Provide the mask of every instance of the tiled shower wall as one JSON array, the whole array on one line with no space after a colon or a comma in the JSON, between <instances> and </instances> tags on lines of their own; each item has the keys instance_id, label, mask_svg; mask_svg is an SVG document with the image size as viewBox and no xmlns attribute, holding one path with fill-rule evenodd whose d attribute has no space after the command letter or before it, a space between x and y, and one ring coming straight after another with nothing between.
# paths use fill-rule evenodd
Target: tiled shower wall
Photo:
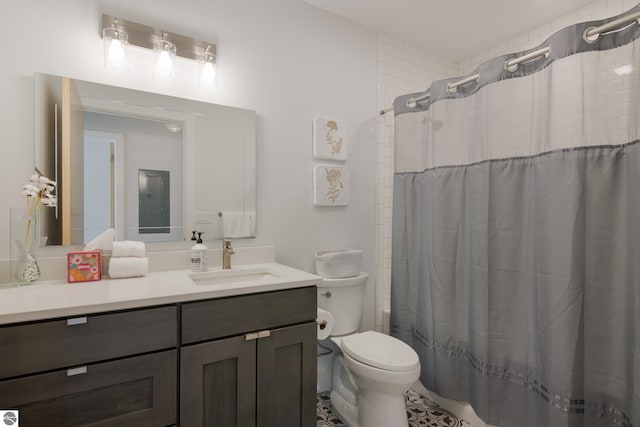
<instances>
[{"instance_id":1,"label":"tiled shower wall","mask_svg":"<svg viewBox=\"0 0 640 427\"><path fill-rule=\"evenodd\" d=\"M378 111L390 107L397 96L405 94L424 91L435 80L464 75L474 70L478 64L494 57L511 52L517 52L535 47L556 31L579 22L607 18L625 12L638 4L637 0L598 0L552 21L482 51L473 56L457 63L431 53L383 33L378 34L378 52L377 97ZM388 332L388 324L383 314L390 306L391 246L392 190L394 157L394 125L393 112L377 116L376 212L376 228L377 232L376 245L376 330Z\"/></svg>"}]
</instances>

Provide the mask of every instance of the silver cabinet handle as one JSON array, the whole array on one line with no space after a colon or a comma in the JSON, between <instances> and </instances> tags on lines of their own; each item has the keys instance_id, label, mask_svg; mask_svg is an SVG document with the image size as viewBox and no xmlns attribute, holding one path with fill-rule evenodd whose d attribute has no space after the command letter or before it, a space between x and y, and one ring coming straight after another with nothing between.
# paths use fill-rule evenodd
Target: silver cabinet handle
<instances>
[{"instance_id":1,"label":"silver cabinet handle","mask_svg":"<svg viewBox=\"0 0 640 427\"><path fill-rule=\"evenodd\" d=\"M259 334L256 332L251 332L253 333L249 333L245 334L245 339L246 341L255 340L259 338Z\"/></svg>"},{"instance_id":2,"label":"silver cabinet handle","mask_svg":"<svg viewBox=\"0 0 640 427\"><path fill-rule=\"evenodd\" d=\"M263 338L270 337L271 333L270 330L264 330L262 331L254 332L245 334L245 339L246 341L255 340L261 338Z\"/></svg>"},{"instance_id":3,"label":"silver cabinet handle","mask_svg":"<svg viewBox=\"0 0 640 427\"><path fill-rule=\"evenodd\" d=\"M71 318L67 319L67 326L70 326L82 324L86 324L87 322L87 318L88 317L85 316L81 317Z\"/></svg>"},{"instance_id":4,"label":"silver cabinet handle","mask_svg":"<svg viewBox=\"0 0 640 427\"><path fill-rule=\"evenodd\" d=\"M326 296L324 297L330 298L332 295L330 291L326 291L328 292L320 293L321 296Z\"/></svg>"},{"instance_id":5,"label":"silver cabinet handle","mask_svg":"<svg viewBox=\"0 0 640 427\"><path fill-rule=\"evenodd\" d=\"M67 375L68 377L72 376L79 375L87 373L87 366L81 366L83 367L79 367L68 369L67 371Z\"/></svg>"}]
</instances>

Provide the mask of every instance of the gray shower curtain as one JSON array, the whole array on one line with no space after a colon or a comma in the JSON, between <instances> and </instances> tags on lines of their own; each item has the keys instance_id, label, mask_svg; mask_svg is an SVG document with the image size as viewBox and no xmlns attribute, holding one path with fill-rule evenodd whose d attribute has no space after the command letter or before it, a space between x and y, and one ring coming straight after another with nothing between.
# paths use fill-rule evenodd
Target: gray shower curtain
<instances>
[{"instance_id":1,"label":"gray shower curtain","mask_svg":"<svg viewBox=\"0 0 640 427\"><path fill-rule=\"evenodd\" d=\"M478 67L479 80L450 93L446 86L461 78L435 82L429 89L430 100L414 105L407 100L425 93L402 96L395 100L395 154L391 302L391 332L417 350L422 365L421 382L429 389L445 397L468 401L483 420L502 427L531 426L640 426L640 56L639 25L635 23L589 43L581 37L585 30L612 20L604 20L571 26L551 36L543 45L551 48L548 56L521 66L514 73L503 68L506 60L523 54L507 55L486 62Z\"/></svg>"}]
</instances>

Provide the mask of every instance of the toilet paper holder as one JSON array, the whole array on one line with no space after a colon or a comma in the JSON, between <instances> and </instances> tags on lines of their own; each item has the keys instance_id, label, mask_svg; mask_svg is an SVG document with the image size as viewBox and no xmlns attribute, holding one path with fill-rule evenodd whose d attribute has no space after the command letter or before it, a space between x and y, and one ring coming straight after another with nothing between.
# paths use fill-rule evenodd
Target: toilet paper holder
<instances>
[{"instance_id":1,"label":"toilet paper holder","mask_svg":"<svg viewBox=\"0 0 640 427\"><path fill-rule=\"evenodd\" d=\"M327 321L325 320L320 320L316 319L316 322L319 326L320 330L324 330L325 329L327 325Z\"/></svg>"}]
</instances>

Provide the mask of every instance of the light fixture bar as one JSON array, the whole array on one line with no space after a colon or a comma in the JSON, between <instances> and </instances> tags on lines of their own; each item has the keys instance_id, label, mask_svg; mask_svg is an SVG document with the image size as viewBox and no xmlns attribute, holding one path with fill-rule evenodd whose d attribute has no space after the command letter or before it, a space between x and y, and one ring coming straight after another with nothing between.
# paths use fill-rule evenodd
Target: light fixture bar
<instances>
[{"instance_id":1,"label":"light fixture bar","mask_svg":"<svg viewBox=\"0 0 640 427\"><path fill-rule=\"evenodd\" d=\"M129 44L153 50L153 42L162 39L166 33L166 39L176 46L176 55L185 58L195 60L201 60L205 55L205 51L209 48L208 52L214 55L215 59L216 51L216 45L213 43L196 39L134 22L111 16L106 14L102 14L102 26L99 30L102 38L102 32L104 28L110 27L117 22L117 26L125 31L128 35Z\"/></svg>"}]
</instances>

